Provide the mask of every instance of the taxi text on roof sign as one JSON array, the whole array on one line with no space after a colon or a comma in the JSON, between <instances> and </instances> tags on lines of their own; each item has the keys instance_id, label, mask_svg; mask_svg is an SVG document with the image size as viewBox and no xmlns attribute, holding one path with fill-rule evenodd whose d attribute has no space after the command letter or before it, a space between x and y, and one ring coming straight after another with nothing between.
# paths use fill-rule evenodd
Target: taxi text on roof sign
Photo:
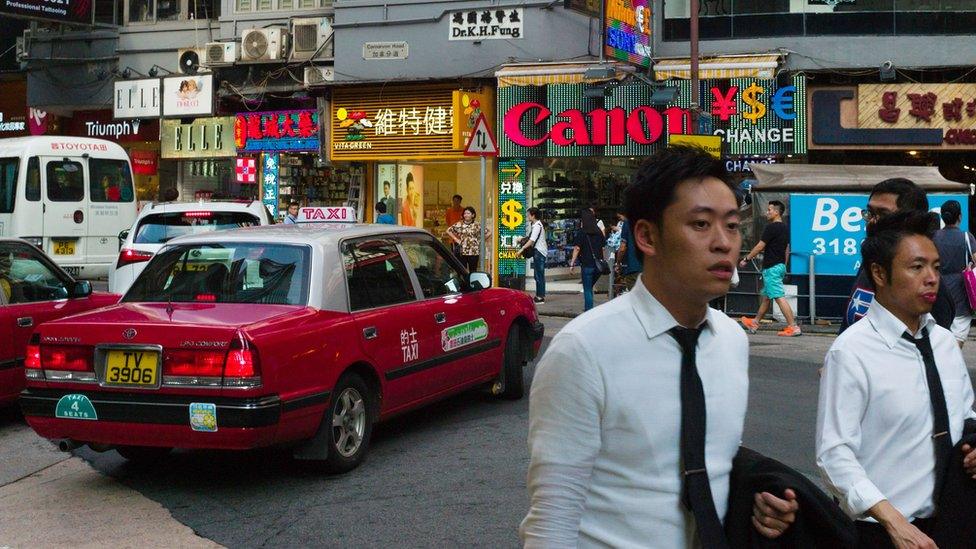
<instances>
[{"instance_id":1,"label":"taxi text on roof sign","mask_svg":"<svg viewBox=\"0 0 976 549\"><path fill-rule=\"evenodd\" d=\"M356 210L352 207L345 206L341 207L303 207L299 209L297 223L354 223L357 221L356 216Z\"/></svg>"}]
</instances>

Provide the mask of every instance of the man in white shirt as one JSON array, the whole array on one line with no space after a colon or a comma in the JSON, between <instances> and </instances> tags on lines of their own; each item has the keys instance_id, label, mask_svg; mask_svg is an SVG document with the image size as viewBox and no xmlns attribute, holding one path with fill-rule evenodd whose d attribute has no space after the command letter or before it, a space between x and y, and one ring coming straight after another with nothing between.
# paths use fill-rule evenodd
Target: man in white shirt
<instances>
[{"instance_id":1,"label":"man in white shirt","mask_svg":"<svg viewBox=\"0 0 976 549\"><path fill-rule=\"evenodd\" d=\"M816 437L816 461L828 485L848 514L857 521L860 547L936 547L929 537L937 511L936 502L954 444L961 439L965 419L976 418L972 385L963 357L951 332L937 325L930 313L939 287L939 254L930 237L938 222L927 212L901 212L886 217L869 226L868 238L862 244L863 267L876 296L863 321L857 322L837 338L827 354L820 387ZM964 446L967 474L976 475L976 452Z\"/></svg>"},{"instance_id":2,"label":"man in white shirt","mask_svg":"<svg viewBox=\"0 0 976 549\"><path fill-rule=\"evenodd\" d=\"M709 549L727 547L721 523L727 508L732 460L739 447L747 404L748 339L740 328L724 314L708 308L708 301L727 293L741 242L738 205L721 163L699 148L674 147L653 156L642 165L624 199L628 218L634 221L635 242L644 264L643 276L630 293L580 315L556 335L539 364L531 389L529 439L531 458L528 477L530 508L519 531L525 547L657 547L670 549L703 546ZM791 489L783 500L765 492L756 496L754 526L767 537L777 537L793 522L798 505Z\"/></svg>"},{"instance_id":3,"label":"man in white shirt","mask_svg":"<svg viewBox=\"0 0 976 549\"><path fill-rule=\"evenodd\" d=\"M519 250L519 255L523 256L526 250L533 249L532 255L534 280L536 285L534 302L538 304L544 304L546 295L545 274L546 262L548 251L545 229L542 222L542 214L540 208L528 208L529 233L526 237L523 245Z\"/></svg>"}]
</instances>

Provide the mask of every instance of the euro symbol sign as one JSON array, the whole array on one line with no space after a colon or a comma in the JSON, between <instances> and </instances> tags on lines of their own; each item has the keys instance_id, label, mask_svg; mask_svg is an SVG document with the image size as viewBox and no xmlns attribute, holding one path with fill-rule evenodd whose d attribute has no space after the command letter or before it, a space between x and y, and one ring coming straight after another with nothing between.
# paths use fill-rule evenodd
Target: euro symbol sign
<instances>
[{"instance_id":1,"label":"euro symbol sign","mask_svg":"<svg viewBox=\"0 0 976 549\"><path fill-rule=\"evenodd\" d=\"M742 117L749 120L755 125L759 119L764 117L766 113L766 106L755 97L764 93L765 89L753 83L741 93L743 102L750 106L750 110L742 113Z\"/></svg>"},{"instance_id":2,"label":"euro symbol sign","mask_svg":"<svg viewBox=\"0 0 976 549\"><path fill-rule=\"evenodd\" d=\"M794 120L797 116L794 103L794 95L796 91L795 86L790 85L778 89L772 99L772 107L777 116L784 120Z\"/></svg>"},{"instance_id":3,"label":"euro symbol sign","mask_svg":"<svg viewBox=\"0 0 976 549\"><path fill-rule=\"evenodd\" d=\"M514 230L518 228L523 224L524 218L521 212L522 206L519 202L513 199L510 199L501 205L502 214L501 223L510 230Z\"/></svg>"}]
</instances>

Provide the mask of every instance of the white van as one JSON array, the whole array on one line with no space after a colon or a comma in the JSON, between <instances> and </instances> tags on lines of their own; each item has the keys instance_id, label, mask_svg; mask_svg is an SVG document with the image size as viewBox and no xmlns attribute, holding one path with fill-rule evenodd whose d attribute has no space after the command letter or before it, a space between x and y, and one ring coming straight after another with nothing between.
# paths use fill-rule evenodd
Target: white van
<instances>
[{"instance_id":1,"label":"white van","mask_svg":"<svg viewBox=\"0 0 976 549\"><path fill-rule=\"evenodd\" d=\"M118 255L119 247L118 234L131 226L137 215L137 204L128 154L116 143L99 139L53 136L34 136L18 138L0 139L0 237L17 237L27 240L45 251L61 267L75 277L89 279L107 276Z\"/></svg>"}]
</instances>

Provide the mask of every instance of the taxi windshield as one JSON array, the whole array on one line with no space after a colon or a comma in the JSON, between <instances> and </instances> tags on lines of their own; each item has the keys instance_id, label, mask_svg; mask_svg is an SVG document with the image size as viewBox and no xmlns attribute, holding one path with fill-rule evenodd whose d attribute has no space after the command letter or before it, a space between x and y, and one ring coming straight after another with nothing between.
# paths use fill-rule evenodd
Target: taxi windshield
<instances>
[{"instance_id":1,"label":"taxi windshield","mask_svg":"<svg viewBox=\"0 0 976 549\"><path fill-rule=\"evenodd\" d=\"M166 249L152 259L123 298L121 302L199 302L304 305L307 299L308 273L310 251L307 246L251 243L210 243L177 246Z\"/></svg>"},{"instance_id":2,"label":"taxi windshield","mask_svg":"<svg viewBox=\"0 0 976 549\"><path fill-rule=\"evenodd\" d=\"M187 211L189 212L171 212L147 215L138 225L134 239L134 243L155 244L161 244L180 236L207 232L260 225L259 219L250 213L240 212Z\"/></svg>"}]
</instances>

